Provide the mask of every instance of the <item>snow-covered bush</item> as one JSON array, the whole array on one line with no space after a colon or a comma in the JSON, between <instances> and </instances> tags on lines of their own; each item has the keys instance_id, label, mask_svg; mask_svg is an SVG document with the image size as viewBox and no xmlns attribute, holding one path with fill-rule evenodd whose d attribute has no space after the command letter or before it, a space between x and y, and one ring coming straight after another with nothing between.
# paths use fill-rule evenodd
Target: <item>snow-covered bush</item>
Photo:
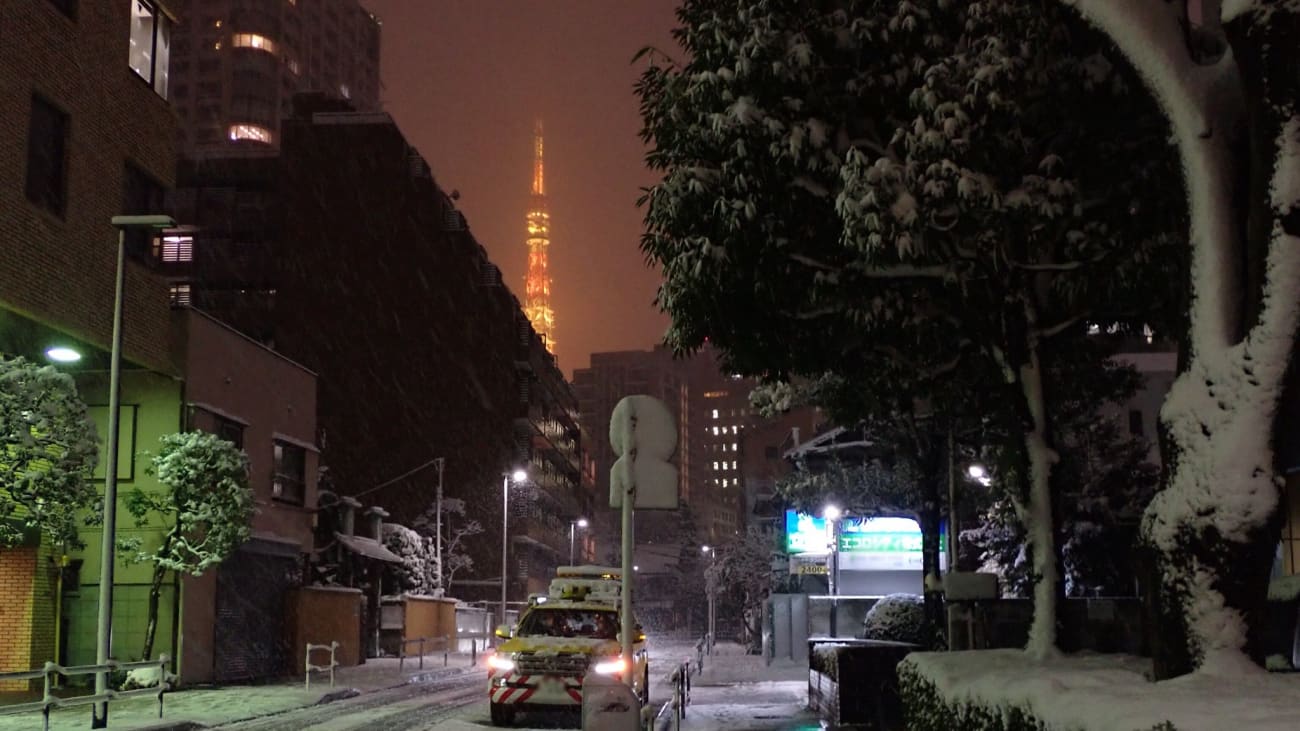
<instances>
[{"instance_id":1,"label":"snow-covered bush","mask_svg":"<svg viewBox=\"0 0 1300 731\"><path fill-rule=\"evenodd\" d=\"M876 602L866 614L863 624L863 639L869 639L911 643L920 645L925 643L925 617L923 597L919 595L899 593L885 596Z\"/></svg>"},{"instance_id":2,"label":"snow-covered bush","mask_svg":"<svg viewBox=\"0 0 1300 731\"><path fill-rule=\"evenodd\" d=\"M0 548L19 544L23 539L24 528L36 530L55 543L79 544L77 513L98 505L98 491L91 479L97 459L98 442L95 428L70 376L50 366L39 366L21 358L0 360Z\"/></svg>"},{"instance_id":3,"label":"snow-covered bush","mask_svg":"<svg viewBox=\"0 0 1300 731\"><path fill-rule=\"evenodd\" d=\"M431 581L436 573L435 560L433 554L432 540L403 525L385 522L382 527L384 544L391 551L403 560L403 564L387 566L384 587L386 592L391 593L432 594L435 587Z\"/></svg>"},{"instance_id":4,"label":"snow-covered bush","mask_svg":"<svg viewBox=\"0 0 1300 731\"><path fill-rule=\"evenodd\" d=\"M1049 731L1049 726L1036 718L1030 711L1011 704L983 702L972 695L954 699L945 698L937 686L918 671L916 665L905 659L898 667L899 688L904 708L906 727L910 731L950 731L955 728L964 731ZM1168 722L1151 727L1148 731L1177 731L1173 725Z\"/></svg>"}]
</instances>

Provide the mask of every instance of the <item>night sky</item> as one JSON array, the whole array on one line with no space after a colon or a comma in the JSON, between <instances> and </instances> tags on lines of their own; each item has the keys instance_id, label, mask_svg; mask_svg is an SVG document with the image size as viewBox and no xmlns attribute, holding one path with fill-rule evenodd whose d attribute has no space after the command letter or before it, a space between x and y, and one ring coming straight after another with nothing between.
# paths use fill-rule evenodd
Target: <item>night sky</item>
<instances>
[{"instance_id":1,"label":"night sky","mask_svg":"<svg viewBox=\"0 0 1300 731\"><path fill-rule=\"evenodd\" d=\"M644 166L637 101L631 88L645 62L630 64L631 57L644 45L672 50L673 0L361 0L383 23L382 100L407 137L428 161L441 188L460 191L459 203L475 236L502 270L512 291L522 299L526 257L524 222L530 183L533 123L539 116L545 123L546 179L552 221L550 259L559 364L566 374L586 366L591 352L647 348L660 340L668 321L651 303L660 275L646 266L638 248L642 213L635 205L640 189L655 180Z\"/></svg>"}]
</instances>

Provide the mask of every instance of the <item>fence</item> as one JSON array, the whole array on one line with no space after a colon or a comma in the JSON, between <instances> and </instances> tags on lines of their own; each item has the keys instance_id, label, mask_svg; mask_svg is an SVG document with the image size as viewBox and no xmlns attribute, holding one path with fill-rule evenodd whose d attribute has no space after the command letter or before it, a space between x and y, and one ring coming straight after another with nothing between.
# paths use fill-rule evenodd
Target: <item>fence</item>
<instances>
[{"instance_id":1,"label":"fence","mask_svg":"<svg viewBox=\"0 0 1300 731\"><path fill-rule=\"evenodd\" d=\"M686 709L690 701L692 667L689 661L678 664L669 678L673 688L673 695L671 700L665 703L648 723L648 731L659 731L663 726L674 731L679 731L686 714ZM701 639L700 650L701 654L697 656L698 667L702 668L703 657L702 650L704 641Z\"/></svg>"},{"instance_id":2,"label":"fence","mask_svg":"<svg viewBox=\"0 0 1300 731\"><path fill-rule=\"evenodd\" d=\"M305 672L305 690L310 690L310 680L312 671L323 671L328 670L330 679L330 688L335 686L335 669L339 664L336 659L336 652L339 646L338 641L332 641L328 645L307 643L306 647L304 664ZM313 650L322 651L329 650L329 665L312 665L311 660L311 654Z\"/></svg>"},{"instance_id":3,"label":"fence","mask_svg":"<svg viewBox=\"0 0 1300 731\"><path fill-rule=\"evenodd\" d=\"M70 707L150 695L157 695L160 719L163 715L163 697L167 688L167 668L170 658L164 654L158 660L123 663L111 660L101 665L91 665L64 667L52 662L46 662L41 670L36 670L0 673L0 682L43 679L43 700L0 707L0 715L40 710L44 720L44 728L48 731L50 711L54 708ZM73 677L96 674L102 672L127 671L157 667L159 672L157 687L125 691L107 690L101 694L60 698L52 695L53 676Z\"/></svg>"},{"instance_id":4,"label":"fence","mask_svg":"<svg viewBox=\"0 0 1300 731\"><path fill-rule=\"evenodd\" d=\"M408 646L412 644L419 644L419 650L418 658L419 660L418 669L424 669L424 657L426 653L426 645L432 645L428 649L435 651L441 648L443 656L444 667L448 666L448 658L450 642L446 636L433 637L403 638L400 642L401 646L399 654L399 670L403 670L405 660L408 656L406 652Z\"/></svg>"}]
</instances>

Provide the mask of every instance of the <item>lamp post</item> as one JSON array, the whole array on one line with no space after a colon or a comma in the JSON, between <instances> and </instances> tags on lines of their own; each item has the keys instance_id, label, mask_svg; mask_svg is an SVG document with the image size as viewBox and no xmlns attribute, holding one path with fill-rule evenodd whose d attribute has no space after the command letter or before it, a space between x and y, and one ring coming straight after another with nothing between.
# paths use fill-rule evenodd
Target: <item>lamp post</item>
<instances>
[{"instance_id":1,"label":"lamp post","mask_svg":"<svg viewBox=\"0 0 1300 731\"><path fill-rule=\"evenodd\" d=\"M843 514L839 507L832 505L827 505L823 511L823 517L831 523L832 533L830 552L831 565L828 577L828 581L832 599L829 616L829 627L831 637L837 637L837 605L840 588L839 575L839 560L840 520Z\"/></svg>"},{"instance_id":2,"label":"lamp post","mask_svg":"<svg viewBox=\"0 0 1300 731\"><path fill-rule=\"evenodd\" d=\"M508 579L508 500L510 482L521 483L527 479L527 473L521 469L517 469L512 472L503 473L502 557L501 592L501 624L506 624L506 610Z\"/></svg>"},{"instance_id":3,"label":"lamp post","mask_svg":"<svg viewBox=\"0 0 1300 731\"><path fill-rule=\"evenodd\" d=\"M575 556L575 528L585 528L589 525L587 519L582 518L570 521L570 541L569 564L574 566Z\"/></svg>"},{"instance_id":4,"label":"lamp post","mask_svg":"<svg viewBox=\"0 0 1300 731\"><path fill-rule=\"evenodd\" d=\"M716 626L716 597L714 592L710 586L707 595L708 604L707 617L707 627L706 644L707 654L711 655L714 643L714 638ZM705 544L701 549L704 554L709 556L711 566L716 555L715 549Z\"/></svg>"},{"instance_id":5,"label":"lamp post","mask_svg":"<svg viewBox=\"0 0 1300 731\"><path fill-rule=\"evenodd\" d=\"M125 279L125 241L127 232L132 230L157 231L177 226L175 220L168 216L158 215L113 216L110 224L118 230L109 389L107 451L105 463L105 483L97 632L96 664L102 666L108 661L111 653L112 596L114 576L118 454L121 365ZM92 710L92 728L106 728L108 724L108 701L94 703ZM100 670L95 677L95 693L101 696L108 691L108 670Z\"/></svg>"}]
</instances>

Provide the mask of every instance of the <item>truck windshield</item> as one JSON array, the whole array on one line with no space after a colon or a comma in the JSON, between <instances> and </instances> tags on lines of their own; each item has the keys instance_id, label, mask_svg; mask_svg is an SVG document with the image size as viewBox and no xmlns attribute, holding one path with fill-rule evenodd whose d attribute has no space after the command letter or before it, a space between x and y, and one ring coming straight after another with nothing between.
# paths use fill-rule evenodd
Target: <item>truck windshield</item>
<instances>
[{"instance_id":1,"label":"truck windshield","mask_svg":"<svg viewBox=\"0 0 1300 731\"><path fill-rule=\"evenodd\" d=\"M618 623L616 613L607 611L572 609L534 609L525 616L521 622L518 631L519 636L577 637L601 639L617 639Z\"/></svg>"}]
</instances>

